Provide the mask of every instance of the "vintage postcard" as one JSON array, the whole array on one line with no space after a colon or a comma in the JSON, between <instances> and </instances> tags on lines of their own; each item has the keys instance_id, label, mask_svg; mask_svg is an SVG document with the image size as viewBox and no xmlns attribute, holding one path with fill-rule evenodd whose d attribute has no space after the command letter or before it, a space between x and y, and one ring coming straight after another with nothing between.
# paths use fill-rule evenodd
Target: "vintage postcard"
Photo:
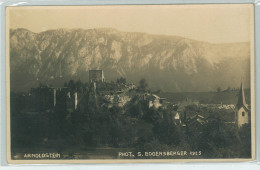
<instances>
[{"instance_id":1,"label":"vintage postcard","mask_svg":"<svg viewBox=\"0 0 260 170\"><path fill-rule=\"evenodd\" d=\"M137 5L83 6L19 6L6 8L7 106L7 151L8 163L117 163L219 161L249 161L255 159L255 110L254 69L254 8L252 4L205 4L201 5Z\"/></svg>"}]
</instances>

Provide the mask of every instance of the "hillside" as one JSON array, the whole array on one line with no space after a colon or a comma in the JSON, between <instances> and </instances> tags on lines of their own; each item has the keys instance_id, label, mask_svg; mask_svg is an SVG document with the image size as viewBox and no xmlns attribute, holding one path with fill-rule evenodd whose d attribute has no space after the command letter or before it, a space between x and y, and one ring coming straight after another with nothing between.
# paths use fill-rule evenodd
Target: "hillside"
<instances>
[{"instance_id":1,"label":"hillside","mask_svg":"<svg viewBox=\"0 0 260 170\"><path fill-rule=\"evenodd\" d=\"M132 81L137 83L141 78L145 78L153 91L159 89L169 92L188 92L209 91L216 90L218 86L224 89L229 86L234 87L238 87L242 77L245 83L245 87L249 87L249 68L250 58L249 43L218 44L214 44L187 39L177 36L151 35L143 33L123 32L110 28L88 29L87 30L77 29L64 29L50 30L39 33L34 33L25 29L20 29L10 30L10 55L11 91L27 91L32 87L38 86L39 82L50 84L54 86L61 86L66 81L73 79L75 80L80 79L85 83L88 79L88 69L103 69L105 75L106 81L114 81L119 77L126 77L127 81Z\"/></svg>"}]
</instances>

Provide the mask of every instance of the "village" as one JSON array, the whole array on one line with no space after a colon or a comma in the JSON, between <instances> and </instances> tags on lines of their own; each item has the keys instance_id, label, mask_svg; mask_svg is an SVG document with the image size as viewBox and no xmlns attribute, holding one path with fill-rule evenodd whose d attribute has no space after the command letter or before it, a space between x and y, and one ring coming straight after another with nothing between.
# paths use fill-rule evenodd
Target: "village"
<instances>
[{"instance_id":1,"label":"village","mask_svg":"<svg viewBox=\"0 0 260 170\"><path fill-rule=\"evenodd\" d=\"M106 83L103 70L89 70L89 88L83 92L69 87L64 87L56 88L44 86L35 88L31 88L29 96L30 102L36 111L40 111L49 110L59 106L66 108L68 112L71 112L87 105L86 97L95 99L95 105L98 107L104 107L109 109L115 106L122 108L126 106L133 98L137 90L140 97L141 95L141 100L145 101L149 108L168 110L172 116L175 124L186 127L186 123L202 125L207 121L207 115L197 112L190 114L184 111L186 107L194 105L199 108L204 108L218 110L224 110L226 114L226 118L225 123L233 124L239 127L250 122L250 108L246 103L244 91L242 83L238 95L237 104L204 104L187 98L186 100L180 102L174 103L151 92L145 91L144 89L140 90L134 83L126 83L125 79L122 80L118 79L117 83L117 87L112 90L110 89L102 88L102 84ZM107 101L103 103L97 100L100 96ZM99 87L101 88L98 93L96 92Z\"/></svg>"},{"instance_id":2,"label":"village","mask_svg":"<svg viewBox=\"0 0 260 170\"><path fill-rule=\"evenodd\" d=\"M98 152L100 148L107 148L103 154L110 158L118 158L117 152L132 152L136 155L140 150L140 148L147 148L143 151L153 151L162 147L178 151L178 149L194 151L200 151L202 159L211 153L212 157L236 155L247 155L251 152L246 151L238 152L235 148L241 145L248 145L248 140L243 136L248 135L250 124L250 105L247 104L242 83L239 90L235 92L237 95L237 103L204 103L187 97L181 100L173 100L164 96L160 93L147 90L147 84L143 78L138 84L127 82L125 78L119 78L114 82L106 82L103 70L89 70L89 81L86 83L70 81L64 83L64 87L51 87L47 85L41 85L35 88L31 88L29 94L12 95L13 109L11 110L13 126L13 134L20 134L22 137L13 139L13 144L19 151L13 150L13 157L23 158L24 153L19 150L25 144L29 143L29 148L24 149L33 151L34 147L41 148L50 152L57 152L62 149L61 157L65 159L79 158L81 159L90 158ZM238 141L228 153L223 150L218 150L219 147L227 147L233 145L234 141ZM72 146L78 152L71 152L65 148ZM192 155L186 155L185 158L192 158ZM179 155L173 155L168 158L174 158ZM59 149L50 149L54 146ZM234 136L231 139L230 134ZM210 145L206 144L210 141Z\"/></svg>"}]
</instances>

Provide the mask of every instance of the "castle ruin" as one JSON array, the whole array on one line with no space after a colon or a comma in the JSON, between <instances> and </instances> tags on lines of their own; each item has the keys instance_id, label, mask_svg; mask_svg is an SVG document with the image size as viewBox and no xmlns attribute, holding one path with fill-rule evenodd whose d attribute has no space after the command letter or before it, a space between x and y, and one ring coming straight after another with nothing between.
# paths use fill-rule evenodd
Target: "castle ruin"
<instances>
[{"instance_id":1,"label":"castle ruin","mask_svg":"<svg viewBox=\"0 0 260 170\"><path fill-rule=\"evenodd\" d=\"M89 70L89 82L104 82L105 81L104 76L103 70Z\"/></svg>"}]
</instances>

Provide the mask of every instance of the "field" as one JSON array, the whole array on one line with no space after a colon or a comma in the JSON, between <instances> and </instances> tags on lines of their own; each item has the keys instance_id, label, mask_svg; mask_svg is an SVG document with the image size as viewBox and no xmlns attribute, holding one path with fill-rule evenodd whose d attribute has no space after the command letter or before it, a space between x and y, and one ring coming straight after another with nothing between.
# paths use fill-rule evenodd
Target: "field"
<instances>
[{"instance_id":1,"label":"field","mask_svg":"<svg viewBox=\"0 0 260 170\"><path fill-rule=\"evenodd\" d=\"M166 98L166 100L175 103L177 103L188 99L189 100L200 102L202 104L221 104L219 103L228 104L236 104L237 102L238 94L238 90L233 90L235 91L221 92L190 92L176 93L172 93L166 92L158 93L157 95L162 98ZM245 90L245 96L247 104L250 104L250 90L248 89L249 90Z\"/></svg>"}]
</instances>

